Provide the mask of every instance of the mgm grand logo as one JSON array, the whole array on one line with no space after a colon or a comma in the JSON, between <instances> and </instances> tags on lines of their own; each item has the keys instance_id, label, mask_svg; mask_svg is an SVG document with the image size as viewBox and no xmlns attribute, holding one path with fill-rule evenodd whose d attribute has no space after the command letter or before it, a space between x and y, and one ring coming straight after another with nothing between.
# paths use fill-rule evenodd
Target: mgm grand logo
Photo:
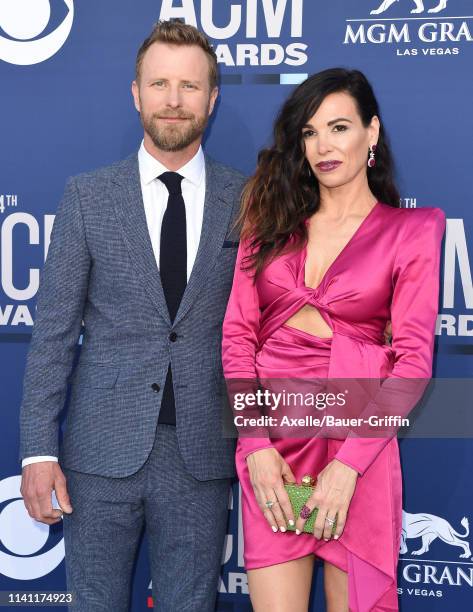
<instances>
[{"instance_id":1,"label":"mgm grand logo","mask_svg":"<svg viewBox=\"0 0 473 612\"><path fill-rule=\"evenodd\" d=\"M359 44L366 45L374 44L381 45L392 45L398 56L423 56L458 55L466 43L473 42L473 16L450 16L444 15L448 8L448 0L429 2L429 0L404 0L401 4L400 0L383 0L380 5L378 0L375 7L370 11L369 16L363 17L346 19L345 37L343 43L347 45ZM399 5L398 10L406 11L403 15L393 14L392 5ZM379 16L379 21L374 16Z\"/></svg>"},{"instance_id":2,"label":"mgm grand logo","mask_svg":"<svg viewBox=\"0 0 473 612\"><path fill-rule=\"evenodd\" d=\"M469 540L470 531L468 517L463 517L460 522L461 531L455 527L446 519L436 515L424 513L412 514L403 510L403 521L400 548L401 573L402 581L398 589L398 593L406 596L443 598L445 587L459 587L466 589L473 587L473 565ZM429 552L433 543L436 551L448 552L445 545L449 546L452 555L461 561L435 559L435 553ZM411 549L411 545L408 539L422 542L420 548ZM428 555L428 559L418 558Z\"/></svg>"}]
</instances>

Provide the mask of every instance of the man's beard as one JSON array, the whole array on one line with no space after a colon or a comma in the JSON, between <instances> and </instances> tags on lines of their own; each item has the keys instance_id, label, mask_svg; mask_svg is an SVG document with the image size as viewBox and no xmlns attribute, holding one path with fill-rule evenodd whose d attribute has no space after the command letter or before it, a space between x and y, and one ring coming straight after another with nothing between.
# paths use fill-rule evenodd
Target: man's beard
<instances>
[{"instance_id":1,"label":"man's beard","mask_svg":"<svg viewBox=\"0 0 473 612\"><path fill-rule=\"evenodd\" d=\"M191 113L187 113L182 110L155 113L150 115L142 116L143 127L157 148L163 151L174 152L182 150L198 139L204 133L208 120L208 114L197 117ZM186 120L184 122L175 124L159 124L161 117L178 117Z\"/></svg>"}]
</instances>

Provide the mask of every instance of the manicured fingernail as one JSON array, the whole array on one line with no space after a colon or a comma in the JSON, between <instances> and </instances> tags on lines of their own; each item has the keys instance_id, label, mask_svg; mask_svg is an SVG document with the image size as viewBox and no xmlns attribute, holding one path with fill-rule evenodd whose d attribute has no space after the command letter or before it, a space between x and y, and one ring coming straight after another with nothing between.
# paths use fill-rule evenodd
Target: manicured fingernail
<instances>
[{"instance_id":1,"label":"manicured fingernail","mask_svg":"<svg viewBox=\"0 0 473 612\"><path fill-rule=\"evenodd\" d=\"M300 535L301 531L298 529L296 529L295 533L297 534L295 535Z\"/></svg>"},{"instance_id":2,"label":"manicured fingernail","mask_svg":"<svg viewBox=\"0 0 473 612\"><path fill-rule=\"evenodd\" d=\"M324 538L324 541L328 542L329 540L329 538Z\"/></svg>"},{"instance_id":3,"label":"manicured fingernail","mask_svg":"<svg viewBox=\"0 0 473 612\"><path fill-rule=\"evenodd\" d=\"M274 531L275 533L278 532L278 528L276 526L272 526L273 533Z\"/></svg>"},{"instance_id":4,"label":"manicured fingernail","mask_svg":"<svg viewBox=\"0 0 473 612\"><path fill-rule=\"evenodd\" d=\"M339 535L337 534L338 535L334 535L334 539L336 540L339 539Z\"/></svg>"},{"instance_id":5,"label":"manicured fingernail","mask_svg":"<svg viewBox=\"0 0 473 612\"><path fill-rule=\"evenodd\" d=\"M290 519L289 518L288 522L290 526L294 526L295 524L294 520Z\"/></svg>"},{"instance_id":6,"label":"manicured fingernail","mask_svg":"<svg viewBox=\"0 0 473 612\"><path fill-rule=\"evenodd\" d=\"M280 531L284 533L285 531L286 533L286 528L284 526L280 526Z\"/></svg>"}]
</instances>

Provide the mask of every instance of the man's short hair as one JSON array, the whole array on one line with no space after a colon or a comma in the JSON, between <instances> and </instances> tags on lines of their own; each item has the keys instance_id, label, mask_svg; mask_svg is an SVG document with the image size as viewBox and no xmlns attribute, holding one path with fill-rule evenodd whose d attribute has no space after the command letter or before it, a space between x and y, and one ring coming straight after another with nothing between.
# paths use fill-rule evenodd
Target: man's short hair
<instances>
[{"instance_id":1,"label":"man's short hair","mask_svg":"<svg viewBox=\"0 0 473 612\"><path fill-rule=\"evenodd\" d=\"M203 33L193 26L186 24L180 20L172 20L168 21L158 21L154 26L152 31L142 44L137 54L135 72L136 81L139 81L142 62L146 51L155 43L164 43L179 46L199 46L206 54L209 61L209 78L210 90L217 86L218 80L218 76L217 57L209 41Z\"/></svg>"}]
</instances>

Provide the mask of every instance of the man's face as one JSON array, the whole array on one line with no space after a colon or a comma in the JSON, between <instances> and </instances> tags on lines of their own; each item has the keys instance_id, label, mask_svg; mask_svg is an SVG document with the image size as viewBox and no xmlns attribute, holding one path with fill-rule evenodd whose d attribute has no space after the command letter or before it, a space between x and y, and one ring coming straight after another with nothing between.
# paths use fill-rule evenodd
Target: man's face
<instances>
[{"instance_id":1,"label":"man's face","mask_svg":"<svg viewBox=\"0 0 473 612\"><path fill-rule=\"evenodd\" d=\"M133 81L132 88L135 106L140 113L144 130L157 149L165 151L180 151L201 138L213 109L218 92L217 87L210 91L209 78L209 61L204 51L198 46L179 46L162 43L155 43L146 52L142 61L139 81Z\"/></svg>"}]
</instances>

